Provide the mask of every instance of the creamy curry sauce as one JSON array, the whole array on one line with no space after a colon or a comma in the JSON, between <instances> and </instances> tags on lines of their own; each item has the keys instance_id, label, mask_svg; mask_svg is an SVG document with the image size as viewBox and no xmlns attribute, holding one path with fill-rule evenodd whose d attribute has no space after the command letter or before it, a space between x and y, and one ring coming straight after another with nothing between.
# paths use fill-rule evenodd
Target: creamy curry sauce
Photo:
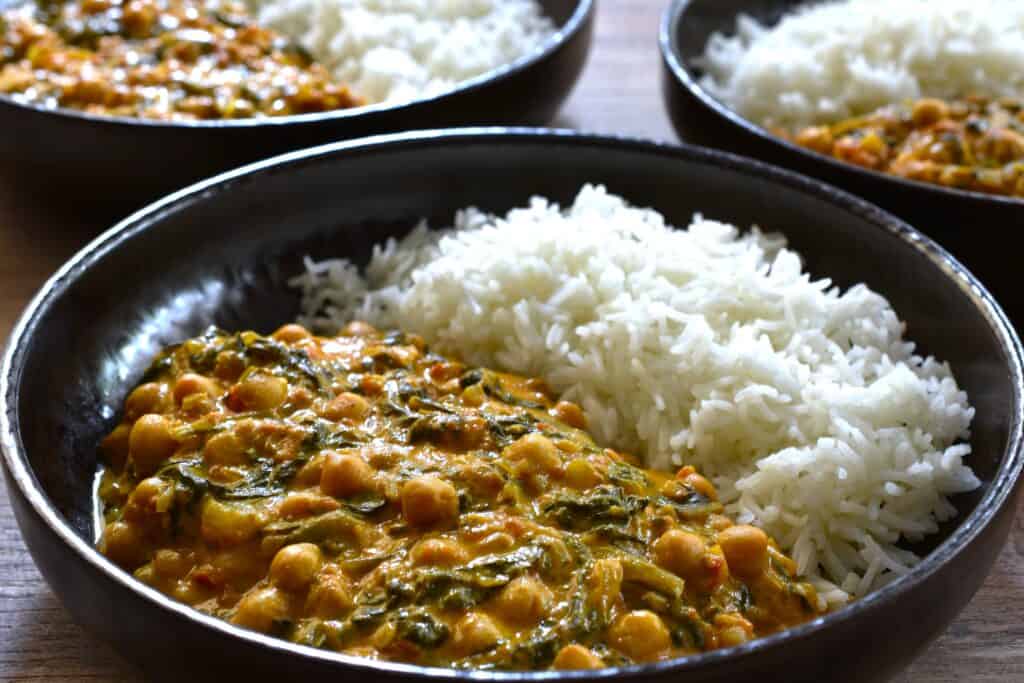
<instances>
[{"instance_id":1,"label":"creamy curry sauce","mask_svg":"<svg viewBox=\"0 0 1024 683\"><path fill-rule=\"evenodd\" d=\"M53 108L70 108L96 114L163 120L203 120L279 116L326 111L359 106L365 102L337 81L300 46L255 23L242 3L230 0L212 3L201 0L36 0L0 11L0 93L11 94L17 101Z\"/></svg>"},{"instance_id":2,"label":"creamy curry sauce","mask_svg":"<svg viewBox=\"0 0 1024 683\"><path fill-rule=\"evenodd\" d=\"M849 163L918 181L977 192L1024 197L1024 103L1008 98L997 99L977 96L948 101L931 98L921 99L909 105L885 107L871 113L829 125L807 127L792 136L778 130L780 135L810 149Z\"/></svg>"},{"instance_id":3,"label":"creamy curry sauce","mask_svg":"<svg viewBox=\"0 0 1024 683\"><path fill-rule=\"evenodd\" d=\"M764 532L724 517L713 486L690 466L670 474L641 469L629 456L594 445L578 405L555 401L543 382L464 365L428 351L419 337L353 323L337 338L320 338L293 324L268 337L212 331L164 351L125 402L123 422L101 444L109 467L99 487L106 514L100 550L147 584L197 609L244 627L304 644L373 658L429 665L520 670L593 668L663 659L741 643L812 618L819 612L816 594Z\"/></svg>"}]
</instances>

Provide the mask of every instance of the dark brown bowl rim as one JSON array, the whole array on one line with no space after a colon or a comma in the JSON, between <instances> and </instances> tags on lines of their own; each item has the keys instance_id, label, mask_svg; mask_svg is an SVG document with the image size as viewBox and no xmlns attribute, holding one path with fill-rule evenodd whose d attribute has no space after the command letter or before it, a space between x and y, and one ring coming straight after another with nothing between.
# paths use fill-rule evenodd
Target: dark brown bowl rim
<instances>
[{"instance_id":1,"label":"dark brown bowl rim","mask_svg":"<svg viewBox=\"0 0 1024 683\"><path fill-rule=\"evenodd\" d=\"M780 138L744 117L723 103L702 87L681 57L677 29L681 22L683 13L694 0L672 0L663 13L659 33L659 44L664 63L677 82L714 114L762 141L835 171L857 174L877 182L884 182L905 189L953 199L1011 207L1024 208L1024 199L1007 196L946 187L889 174L844 162ZM919 201L927 201L929 197L921 197Z\"/></svg>"},{"instance_id":2,"label":"dark brown bowl rim","mask_svg":"<svg viewBox=\"0 0 1024 683\"><path fill-rule=\"evenodd\" d=\"M415 114L439 104L452 102L461 96L479 91L507 80L534 67L543 60L556 53L577 34L593 14L596 0L575 0L574 9L568 20L544 41L516 59L472 78L461 81L451 88L426 97L392 103L381 103L322 112L275 117L186 121L170 121L123 116L93 114L69 108L51 108L37 104L21 102L10 94L0 94L0 104L46 115L51 115L84 122L120 126L159 129L228 129L310 124L340 121L383 114Z\"/></svg>"},{"instance_id":3,"label":"dark brown bowl rim","mask_svg":"<svg viewBox=\"0 0 1024 683\"><path fill-rule=\"evenodd\" d=\"M846 192L779 167L716 150L617 136L603 136L564 130L530 128L482 127L404 132L333 143L285 154L241 167L180 190L136 212L94 239L66 262L40 289L13 328L0 368L0 450L14 486L40 518L80 559L139 597L198 625L282 654L312 657L327 666L340 665L367 674L379 672L440 678L509 681L531 681L561 678L599 680L615 677L646 677L713 666L724 659L748 658L770 648L785 647L788 642L813 637L830 625L856 618L882 603L901 598L936 572L981 533L1014 492L1024 464L1024 428L1021 421L1024 396L1024 347L1004 313L981 283L942 247L890 214ZM999 469L975 509L930 553L904 576L839 610L793 628L739 646L656 663L587 671L504 672L461 670L376 661L304 646L245 630L199 612L141 583L106 559L71 528L49 500L30 467L17 427L17 394L22 378L24 358L41 316L75 279L139 232L158 228L162 218L246 182L338 156L349 158L404 148L537 142L635 152L717 167L772 182L782 189L810 195L860 217L878 229L894 235L939 267L964 293L983 315L1007 356L1014 397L1008 443Z\"/></svg>"}]
</instances>

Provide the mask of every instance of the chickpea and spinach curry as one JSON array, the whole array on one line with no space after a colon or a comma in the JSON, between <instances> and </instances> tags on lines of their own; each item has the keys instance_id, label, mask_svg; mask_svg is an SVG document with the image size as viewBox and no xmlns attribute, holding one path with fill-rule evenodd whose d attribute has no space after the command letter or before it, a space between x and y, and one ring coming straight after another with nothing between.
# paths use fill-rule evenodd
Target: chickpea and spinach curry
<instances>
[{"instance_id":1,"label":"chickpea and spinach curry","mask_svg":"<svg viewBox=\"0 0 1024 683\"><path fill-rule=\"evenodd\" d=\"M342 109L364 104L346 85L334 82L326 68L315 62L305 50L276 33L255 24L242 3L231 0L210 3L205 0L38 0L0 12L0 92L12 95L17 101L52 108L71 108L95 114L175 121L279 116Z\"/></svg>"},{"instance_id":2,"label":"chickpea and spinach curry","mask_svg":"<svg viewBox=\"0 0 1024 683\"><path fill-rule=\"evenodd\" d=\"M1024 197L1024 103L1006 98L998 99L973 96L960 100L921 99L907 106L889 106L865 115L829 125L808 127L791 136L781 132L782 136L810 149L845 162L918 181L983 193Z\"/></svg>"},{"instance_id":3,"label":"chickpea and spinach curry","mask_svg":"<svg viewBox=\"0 0 1024 683\"><path fill-rule=\"evenodd\" d=\"M106 508L100 550L147 584L205 613L298 643L371 658L438 666L519 670L595 668L663 659L733 645L806 621L820 613L814 588L796 577L795 565L762 530L728 520L712 484L689 466L671 474L641 469L629 456L594 445L578 405L554 399L543 382L464 365L428 351L420 337L352 323L336 338L315 337L299 325L286 325L268 338L251 332L231 334L215 330L163 351L126 400L123 420L100 446L108 465L98 492Z\"/></svg>"}]
</instances>

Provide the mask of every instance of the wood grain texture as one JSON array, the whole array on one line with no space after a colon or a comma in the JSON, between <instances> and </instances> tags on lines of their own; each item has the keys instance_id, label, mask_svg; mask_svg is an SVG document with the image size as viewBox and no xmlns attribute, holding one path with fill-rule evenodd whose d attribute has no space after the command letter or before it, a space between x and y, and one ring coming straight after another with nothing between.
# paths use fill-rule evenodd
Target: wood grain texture
<instances>
[{"instance_id":1,"label":"wood grain texture","mask_svg":"<svg viewBox=\"0 0 1024 683\"><path fill-rule=\"evenodd\" d=\"M143 681L141 675L107 646L75 625L42 580L23 545L4 490L0 486L0 682L27 682ZM584 76L555 125L591 131L676 140L660 101L657 27L665 0L603 0L600 6L594 50ZM1024 621L1020 605L1024 605L1024 514L1018 514L1013 534L985 585L951 628L899 679L900 683L949 682L967 680L991 683L1024 681ZM64 206L62 217L46 207L46 199L18 196L0 187L0 332L4 337L33 293L70 254L91 237L96 228L80 225L71 206ZM867 656L871 653L849 653L853 656Z\"/></svg>"}]
</instances>

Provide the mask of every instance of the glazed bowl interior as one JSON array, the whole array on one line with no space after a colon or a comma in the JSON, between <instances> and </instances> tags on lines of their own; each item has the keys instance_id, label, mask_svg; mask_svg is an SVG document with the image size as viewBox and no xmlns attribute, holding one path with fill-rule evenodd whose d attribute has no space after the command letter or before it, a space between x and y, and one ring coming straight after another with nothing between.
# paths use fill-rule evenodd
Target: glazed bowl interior
<instances>
[{"instance_id":1,"label":"glazed bowl interior","mask_svg":"<svg viewBox=\"0 0 1024 683\"><path fill-rule=\"evenodd\" d=\"M60 537L53 549L114 584L111 594L126 601L125 621L144 604L157 615L173 612L185 640L190 629L226 634L276 652L302 652L320 664L353 663L343 657L266 639L197 615L131 580L91 548L94 538L92 485L99 441L117 422L123 399L160 347L200 333L207 325L267 332L297 316L299 300L286 279L302 271L302 256L345 257L364 264L374 243L406 233L423 216L435 227L448 225L456 209L472 205L497 213L525 203L534 194L567 204L585 182L600 183L636 204L656 207L674 225L686 226L696 211L715 219L782 232L805 259L807 270L844 288L863 281L889 298L921 351L948 361L977 410L972 429L970 463L984 484L979 490L953 499L960 515L920 551L931 553L909 576L824 619L738 648L637 669L645 676L700 669L745 654L784 650L898 600L963 550L1014 492L1020 465L1021 362L1019 342L996 304L970 274L940 248L888 214L833 189L774 168L714 152L557 132L484 129L410 134L329 146L268 161L183 191L131 217L87 246L46 285L14 332L4 366L2 436L13 490L28 501L19 519L38 515L46 535ZM40 561L35 534L25 531L30 547ZM77 617L75 595L62 595ZM923 631L942 629L940 623L921 625ZM101 631L104 623L79 617Z\"/></svg>"}]
</instances>

